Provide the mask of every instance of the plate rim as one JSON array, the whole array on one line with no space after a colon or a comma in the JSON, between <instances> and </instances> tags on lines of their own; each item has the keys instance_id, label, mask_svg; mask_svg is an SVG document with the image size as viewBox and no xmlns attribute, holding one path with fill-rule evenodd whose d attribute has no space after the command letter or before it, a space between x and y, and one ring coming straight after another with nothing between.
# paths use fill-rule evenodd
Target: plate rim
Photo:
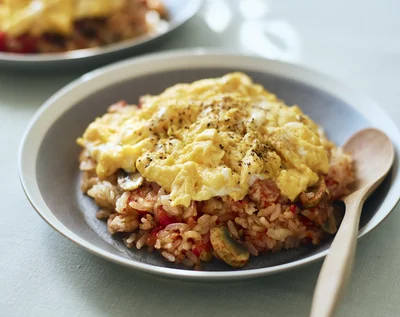
<instances>
[{"instance_id":1,"label":"plate rim","mask_svg":"<svg viewBox=\"0 0 400 317\"><path fill-rule=\"evenodd\" d=\"M92 253L111 261L149 273L170 277L198 280L207 280L244 279L278 273L308 264L321 259L328 253L329 249L317 253L311 256L291 262L270 267L235 271L198 271L167 268L139 262L116 255L93 245L73 232L54 216L42 197L36 181L36 161L40 145L47 131L55 121L80 100L91 94L94 90L115 84L120 81L152 73L150 70L156 68L159 72L171 70L200 67L206 68L219 67L234 67L267 72L302 82L327 92L344 101L357 111L361 111L352 102L360 102L365 110L373 110L374 114L370 116L366 112L360 112L364 117L371 118L379 116L382 123L373 122L372 126L380 128L386 132L391 138L398 154L400 147L400 134L397 127L385 111L369 98L332 78L322 73L302 66L248 54L237 54L223 50L209 50L198 48L193 49L165 51L132 58L99 68L80 77L59 90L42 105L31 119L25 131L19 148L18 163L19 176L24 191L28 199L38 214L54 229L70 240ZM386 198L372 219L359 232L359 238L373 230L388 216L398 203L400 196L400 174L397 158L393 169L395 173ZM72 96L77 100L66 103L66 99ZM41 133L43 137L36 139L34 133ZM53 116L48 122L44 121L45 116ZM64 101L68 106L62 107L58 104ZM39 126L43 122L47 124L43 127ZM136 69L133 73L128 70ZM167 59L169 63L162 63ZM32 152L34 157L32 161Z\"/></svg>"},{"instance_id":2,"label":"plate rim","mask_svg":"<svg viewBox=\"0 0 400 317\"><path fill-rule=\"evenodd\" d=\"M164 30L158 33L150 34L152 33L146 33L131 39L129 39L103 46L82 49L56 53L30 54L22 54L6 52L0 52L0 62L21 63L26 63L30 64L40 62L40 63L61 62L80 60L87 59L93 57L98 57L137 47L152 41L170 33L178 28L187 22L198 13L204 2L204 0L191 0L189 1L185 1L186 7L184 12L179 20L172 23L168 23L168 27Z\"/></svg>"}]
</instances>

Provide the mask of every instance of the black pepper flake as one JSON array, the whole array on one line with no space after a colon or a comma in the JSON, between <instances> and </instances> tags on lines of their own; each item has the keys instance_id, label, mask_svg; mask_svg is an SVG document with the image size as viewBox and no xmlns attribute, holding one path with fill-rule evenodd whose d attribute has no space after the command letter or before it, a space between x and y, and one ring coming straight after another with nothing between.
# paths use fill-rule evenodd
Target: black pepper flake
<instances>
[{"instance_id":1,"label":"black pepper flake","mask_svg":"<svg viewBox=\"0 0 400 317\"><path fill-rule=\"evenodd\" d=\"M250 175L250 172L248 172L248 175Z\"/></svg>"},{"instance_id":2,"label":"black pepper flake","mask_svg":"<svg viewBox=\"0 0 400 317\"><path fill-rule=\"evenodd\" d=\"M207 127L210 127L211 125L211 123L207 123Z\"/></svg>"},{"instance_id":3,"label":"black pepper flake","mask_svg":"<svg viewBox=\"0 0 400 317\"><path fill-rule=\"evenodd\" d=\"M146 168L151 164L146 164L145 167Z\"/></svg>"},{"instance_id":4,"label":"black pepper flake","mask_svg":"<svg viewBox=\"0 0 400 317\"><path fill-rule=\"evenodd\" d=\"M224 146L221 144L219 144L220 149L224 149Z\"/></svg>"}]
</instances>

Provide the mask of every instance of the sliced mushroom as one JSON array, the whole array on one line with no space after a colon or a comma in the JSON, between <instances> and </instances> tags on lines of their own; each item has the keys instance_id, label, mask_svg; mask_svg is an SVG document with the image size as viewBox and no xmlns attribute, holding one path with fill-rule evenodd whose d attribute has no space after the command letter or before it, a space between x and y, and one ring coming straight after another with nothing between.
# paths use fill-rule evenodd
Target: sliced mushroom
<instances>
[{"instance_id":1,"label":"sliced mushroom","mask_svg":"<svg viewBox=\"0 0 400 317\"><path fill-rule=\"evenodd\" d=\"M141 173L127 173L123 170L119 170L118 173L118 184L120 188L126 191L129 191L134 190L138 188L143 184L144 180L144 178L139 174Z\"/></svg>"},{"instance_id":2,"label":"sliced mushroom","mask_svg":"<svg viewBox=\"0 0 400 317\"><path fill-rule=\"evenodd\" d=\"M304 192L300 193L299 197L302 204L304 208L311 208L317 206L321 201L324 197L326 195L328 195L328 193L324 178L321 178L317 183L317 184L310 188L312 190L308 192Z\"/></svg>"},{"instance_id":3,"label":"sliced mushroom","mask_svg":"<svg viewBox=\"0 0 400 317\"><path fill-rule=\"evenodd\" d=\"M229 265L233 267L243 267L249 261L250 254L246 247L236 241L231 235L226 227L221 226L219 227L215 227L210 230L210 240L216 254L224 261Z\"/></svg>"}]
</instances>

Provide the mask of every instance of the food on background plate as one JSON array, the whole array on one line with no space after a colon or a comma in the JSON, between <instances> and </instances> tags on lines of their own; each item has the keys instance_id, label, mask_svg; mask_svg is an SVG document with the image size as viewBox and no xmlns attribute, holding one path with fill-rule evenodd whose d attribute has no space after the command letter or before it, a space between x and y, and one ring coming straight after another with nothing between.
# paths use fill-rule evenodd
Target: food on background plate
<instances>
[{"instance_id":1,"label":"food on background plate","mask_svg":"<svg viewBox=\"0 0 400 317\"><path fill-rule=\"evenodd\" d=\"M161 0L0 0L0 51L16 53L51 53L68 51L102 46L130 39L148 33L156 33L165 26L167 15L166 10Z\"/></svg>"},{"instance_id":2,"label":"food on background plate","mask_svg":"<svg viewBox=\"0 0 400 317\"><path fill-rule=\"evenodd\" d=\"M320 127L301 111L298 106L289 106L242 73L231 73L219 78L199 80L189 84L178 84L167 89L159 95L146 95L140 98L138 105L128 105L123 100L110 106L107 113L90 124L78 142L83 149L79 159L82 172L82 191L92 197L100 208L96 217L106 220L110 234L119 234L128 248L146 248L160 252L168 261L196 268L215 257L234 267L244 267L251 255L256 256L265 251L277 252L281 250L299 247L302 243L315 245L336 232L344 212L335 205L339 198L349 192L349 186L354 180L351 157L328 140Z\"/></svg>"}]
</instances>

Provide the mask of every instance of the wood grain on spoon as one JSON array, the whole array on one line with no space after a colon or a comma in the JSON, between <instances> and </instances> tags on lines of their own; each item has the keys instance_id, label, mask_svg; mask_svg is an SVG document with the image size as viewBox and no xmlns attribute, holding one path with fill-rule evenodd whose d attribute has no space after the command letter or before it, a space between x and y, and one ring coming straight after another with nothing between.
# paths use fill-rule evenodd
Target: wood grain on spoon
<instances>
[{"instance_id":1,"label":"wood grain on spoon","mask_svg":"<svg viewBox=\"0 0 400 317\"><path fill-rule=\"evenodd\" d=\"M394 151L392 143L388 137L382 132L373 128L368 128L358 132L351 137L344 146L344 150L353 156L357 181L354 185L353 192L349 195L343 198L346 206L346 210L344 218L330 248L329 253L324 262L319 276L314 294L311 312L311 317L325 317L332 316L351 272L356 246L358 230L362 206L369 195L377 188L391 168L394 158Z\"/></svg>"}]
</instances>

